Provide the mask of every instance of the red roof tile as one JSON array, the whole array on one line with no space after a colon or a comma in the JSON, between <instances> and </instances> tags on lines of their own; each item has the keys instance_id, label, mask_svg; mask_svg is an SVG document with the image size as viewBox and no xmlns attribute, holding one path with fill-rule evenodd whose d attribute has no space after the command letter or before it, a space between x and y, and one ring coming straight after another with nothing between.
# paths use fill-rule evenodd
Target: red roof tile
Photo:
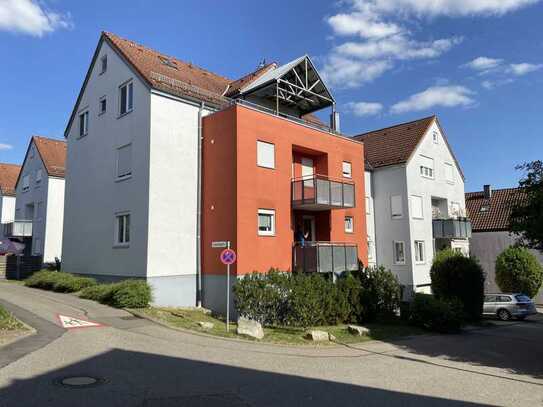
<instances>
[{"instance_id":1,"label":"red roof tile","mask_svg":"<svg viewBox=\"0 0 543 407\"><path fill-rule=\"evenodd\" d=\"M472 229L474 232L495 231L505 231L509 229L509 218L513 204L522 203L526 196L522 189L516 188L507 188L505 189L499 189L492 191L491 199L486 199L483 191L479 192L471 192L465 194L466 208L472 224Z\"/></svg>"},{"instance_id":2,"label":"red roof tile","mask_svg":"<svg viewBox=\"0 0 543 407\"><path fill-rule=\"evenodd\" d=\"M251 83L272 69L276 69L277 65L276 63L269 63L246 75L234 81L229 84L228 91L226 92L226 96L231 97L237 95L242 88L250 83Z\"/></svg>"},{"instance_id":3,"label":"red roof tile","mask_svg":"<svg viewBox=\"0 0 543 407\"><path fill-rule=\"evenodd\" d=\"M65 178L65 169L67 145L65 141L53 139L37 136L33 136L32 139L45 166L49 176Z\"/></svg>"},{"instance_id":4,"label":"red roof tile","mask_svg":"<svg viewBox=\"0 0 543 407\"><path fill-rule=\"evenodd\" d=\"M20 172L21 166L19 165L3 163L0 163L0 191L2 195L7 196L15 196L15 188L18 176Z\"/></svg>"}]
</instances>

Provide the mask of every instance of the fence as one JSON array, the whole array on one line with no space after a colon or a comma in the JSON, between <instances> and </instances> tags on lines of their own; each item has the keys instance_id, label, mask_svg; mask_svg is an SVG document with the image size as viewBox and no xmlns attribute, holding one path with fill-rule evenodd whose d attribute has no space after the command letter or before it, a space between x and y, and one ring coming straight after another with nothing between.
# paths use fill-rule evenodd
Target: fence
<instances>
[{"instance_id":1,"label":"fence","mask_svg":"<svg viewBox=\"0 0 543 407\"><path fill-rule=\"evenodd\" d=\"M40 270L42 267L43 260L41 256L12 256L0 256L0 279L22 280L30 276L35 272Z\"/></svg>"}]
</instances>

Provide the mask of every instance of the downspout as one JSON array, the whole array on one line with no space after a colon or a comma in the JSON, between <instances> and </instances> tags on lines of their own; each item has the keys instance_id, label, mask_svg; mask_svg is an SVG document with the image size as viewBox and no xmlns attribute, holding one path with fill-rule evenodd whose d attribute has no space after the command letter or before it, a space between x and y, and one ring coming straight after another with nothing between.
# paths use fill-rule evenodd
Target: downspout
<instances>
[{"instance_id":1,"label":"downspout","mask_svg":"<svg viewBox=\"0 0 543 407\"><path fill-rule=\"evenodd\" d=\"M202 131L202 124L203 110L205 106L204 102L201 102L198 113L198 127L197 168L197 220L196 243L196 265L197 283L196 304L197 308L202 306L202 287L201 264L201 215L202 185L202 138L203 140Z\"/></svg>"}]
</instances>

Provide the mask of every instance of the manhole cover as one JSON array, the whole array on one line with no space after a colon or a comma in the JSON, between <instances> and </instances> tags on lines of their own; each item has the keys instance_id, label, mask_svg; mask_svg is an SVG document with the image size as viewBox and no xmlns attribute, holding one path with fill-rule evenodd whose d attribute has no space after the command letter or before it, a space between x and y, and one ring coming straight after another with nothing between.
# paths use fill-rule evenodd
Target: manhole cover
<instances>
[{"instance_id":1,"label":"manhole cover","mask_svg":"<svg viewBox=\"0 0 543 407\"><path fill-rule=\"evenodd\" d=\"M55 383L67 387L75 388L92 387L101 384L105 381L99 378L88 376L80 375L82 376L71 376L62 378L55 380Z\"/></svg>"}]
</instances>

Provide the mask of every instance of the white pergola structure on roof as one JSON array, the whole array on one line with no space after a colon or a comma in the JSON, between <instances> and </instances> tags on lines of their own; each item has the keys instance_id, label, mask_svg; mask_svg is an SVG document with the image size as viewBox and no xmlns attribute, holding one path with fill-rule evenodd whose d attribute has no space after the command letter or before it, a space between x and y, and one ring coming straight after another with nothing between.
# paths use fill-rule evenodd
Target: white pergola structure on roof
<instances>
[{"instance_id":1,"label":"white pergola structure on roof","mask_svg":"<svg viewBox=\"0 0 543 407\"><path fill-rule=\"evenodd\" d=\"M278 115L288 111L295 111L299 117L303 116L328 107L332 107L332 117L336 118L336 102L307 54L286 64L269 71L240 90L240 98L250 96L269 101ZM285 111L281 112L281 106ZM330 126L335 129L335 125Z\"/></svg>"}]
</instances>

